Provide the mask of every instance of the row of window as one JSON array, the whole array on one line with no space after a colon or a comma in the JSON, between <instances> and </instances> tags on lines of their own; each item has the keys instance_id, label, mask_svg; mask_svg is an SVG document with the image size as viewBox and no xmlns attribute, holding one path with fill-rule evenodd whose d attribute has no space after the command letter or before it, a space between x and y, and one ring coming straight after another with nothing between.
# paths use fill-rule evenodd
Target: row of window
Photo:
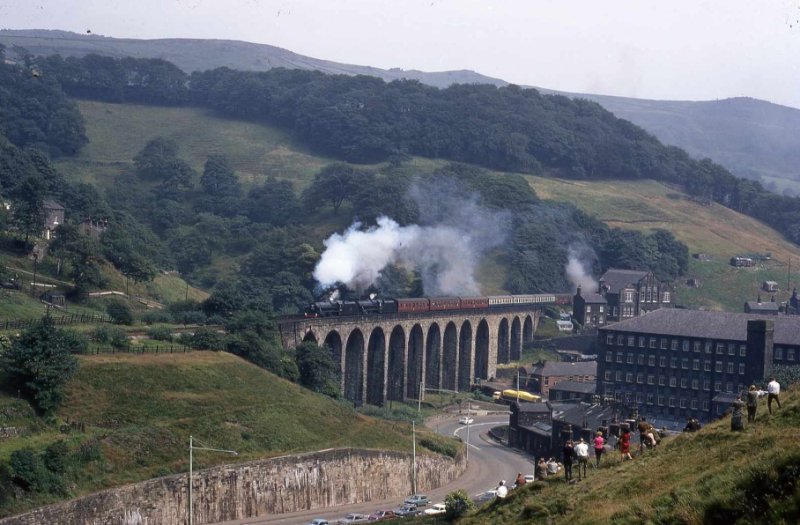
<instances>
[{"instance_id":1,"label":"row of window","mask_svg":"<svg viewBox=\"0 0 800 525\"><path fill-rule=\"evenodd\" d=\"M616 363L622 364L625 357L625 364L634 365L634 356L636 359L636 365L641 366L645 366L645 357L647 360L647 366L656 367L656 355L650 355L646 356L642 354L635 355L629 352L626 354L618 350L616 353ZM725 371L729 374L735 373L737 363L732 362L714 361L714 372L721 373ZM669 357L663 355L658 357L658 367L665 368L678 369L678 357L673 356ZM691 370L697 371L701 370L701 359L691 359ZM680 369L689 370L690 366L689 358L680 358ZM702 365L702 370L706 372L710 372L712 368L712 360L703 360ZM614 362L614 352L610 351L606 351L605 362ZM741 376L745 374L745 363L738 363L738 372ZM669 364L667 364L667 359L669 359Z\"/></svg>"},{"instance_id":2,"label":"row of window","mask_svg":"<svg viewBox=\"0 0 800 525\"><path fill-rule=\"evenodd\" d=\"M631 335L628 335L608 333L606 337L606 344L610 346L622 346L657 349L678 351L680 349L686 352L692 350L696 353L703 351L708 354L715 353L718 355L736 355L738 345L738 355L742 357L746 357L746 344L728 343L696 340L692 341L685 339L682 340L676 339L640 336Z\"/></svg>"},{"instance_id":3,"label":"row of window","mask_svg":"<svg viewBox=\"0 0 800 525\"><path fill-rule=\"evenodd\" d=\"M710 402L707 397L699 399L695 398L678 397L659 394L645 393L638 392L630 396L627 401L639 404L656 405L660 407L668 407L672 408L679 407L683 409L690 408L694 410L710 411Z\"/></svg>"},{"instance_id":4,"label":"row of window","mask_svg":"<svg viewBox=\"0 0 800 525\"><path fill-rule=\"evenodd\" d=\"M701 386L701 379L684 377L678 378L674 376L657 375L649 374L637 373L617 371L606 370L604 374L604 380L608 382L614 381L617 383L625 382L631 384L635 383L640 384L655 385L657 380L658 386L687 389L700 390ZM709 391L711 388L711 380L705 377L702 381L702 390ZM714 381L714 391L718 392L722 391L722 381ZM734 384L732 381L725 384L726 391L731 392ZM739 391L743 390L744 385L739 383L738 387Z\"/></svg>"},{"instance_id":5,"label":"row of window","mask_svg":"<svg viewBox=\"0 0 800 525\"><path fill-rule=\"evenodd\" d=\"M795 361L796 350L793 348L789 348L785 349L785 354L783 347L774 347L774 360L779 361L785 360L790 361Z\"/></svg>"}]
</instances>

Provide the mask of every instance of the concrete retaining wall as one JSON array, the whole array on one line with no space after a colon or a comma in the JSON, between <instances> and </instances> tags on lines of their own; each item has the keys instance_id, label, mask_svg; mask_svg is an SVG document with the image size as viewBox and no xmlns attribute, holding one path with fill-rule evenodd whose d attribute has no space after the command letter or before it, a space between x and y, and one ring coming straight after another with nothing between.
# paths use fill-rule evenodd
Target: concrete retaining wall
<instances>
[{"instance_id":1,"label":"concrete retaining wall","mask_svg":"<svg viewBox=\"0 0 800 525\"><path fill-rule=\"evenodd\" d=\"M195 472L193 487L193 515L195 525L362 502L408 495L411 491L411 455L406 453L356 449L332 449L319 452L217 467ZM63 503L41 508L25 514L0 520L0 525L180 525L188 523L188 474L159 478L97 493ZM417 455L417 490L426 491L441 486L457 478L466 467L462 456L454 460L441 456Z\"/></svg>"}]
</instances>

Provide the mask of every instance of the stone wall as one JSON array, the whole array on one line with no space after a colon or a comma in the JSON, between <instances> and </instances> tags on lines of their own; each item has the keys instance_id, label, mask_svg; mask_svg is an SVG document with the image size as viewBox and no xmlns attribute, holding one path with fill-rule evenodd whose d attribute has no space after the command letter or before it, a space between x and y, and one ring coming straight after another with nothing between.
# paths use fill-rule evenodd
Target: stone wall
<instances>
[{"instance_id":1,"label":"stone wall","mask_svg":"<svg viewBox=\"0 0 800 525\"><path fill-rule=\"evenodd\" d=\"M195 472L193 487L193 515L195 524L214 523L231 520L340 505L408 495L412 491L411 476L412 456L404 453L356 449L332 449L313 453L275 458L236 465L228 465ZM180 525L188 523L188 474L159 478L98 493L63 503L41 508L26 514L0 520L0 525ZM462 456L454 460L441 456L417 455L417 490L421 492L442 486L458 477L466 467Z\"/></svg>"}]
</instances>

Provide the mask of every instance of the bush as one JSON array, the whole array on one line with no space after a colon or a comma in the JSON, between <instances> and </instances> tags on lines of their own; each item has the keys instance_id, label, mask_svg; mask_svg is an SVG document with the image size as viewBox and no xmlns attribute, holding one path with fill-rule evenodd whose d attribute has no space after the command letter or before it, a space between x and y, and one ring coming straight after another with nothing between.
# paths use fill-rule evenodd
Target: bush
<instances>
[{"instance_id":1,"label":"bush","mask_svg":"<svg viewBox=\"0 0 800 525\"><path fill-rule=\"evenodd\" d=\"M221 350L225 348L225 339L224 335L207 328L199 328L194 334L189 337L189 346L196 349L205 350ZM181 341L185 338L181 337Z\"/></svg>"},{"instance_id":2,"label":"bush","mask_svg":"<svg viewBox=\"0 0 800 525\"><path fill-rule=\"evenodd\" d=\"M134 321L133 313L130 307L127 303L120 300L113 300L107 305L106 310L107 313L115 324L131 325Z\"/></svg>"},{"instance_id":3,"label":"bush","mask_svg":"<svg viewBox=\"0 0 800 525\"><path fill-rule=\"evenodd\" d=\"M91 337L93 341L103 344L109 344L114 347L120 349L125 349L130 346L130 342L124 329L116 326L108 326L104 325L96 328L92 333Z\"/></svg>"},{"instance_id":4,"label":"bush","mask_svg":"<svg viewBox=\"0 0 800 525\"><path fill-rule=\"evenodd\" d=\"M183 325L194 324L199 325L206 324L207 317L203 312L199 311L189 311L185 312L178 312L173 316L176 323L185 324Z\"/></svg>"},{"instance_id":5,"label":"bush","mask_svg":"<svg viewBox=\"0 0 800 525\"><path fill-rule=\"evenodd\" d=\"M475 509L475 505L471 499L464 490L459 490L448 493L445 499L446 513L446 517L451 520L458 518L465 514L469 511Z\"/></svg>"},{"instance_id":6,"label":"bush","mask_svg":"<svg viewBox=\"0 0 800 525\"><path fill-rule=\"evenodd\" d=\"M152 339L160 341L172 342L172 330L169 326L159 325L153 325L148 330L148 336Z\"/></svg>"},{"instance_id":7,"label":"bush","mask_svg":"<svg viewBox=\"0 0 800 525\"><path fill-rule=\"evenodd\" d=\"M456 444L452 442L434 440L430 438L422 438L419 442L421 446L429 450L452 458L456 457L458 449Z\"/></svg>"},{"instance_id":8,"label":"bush","mask_svg":"<svg viewBox=\"0 0 800 525\"><path fill-rule=\"evenodd\" d=\"M173 316L170 312L163 310L152 310L144 313L140 316L141 321L148 325L153 324L159 323L170 324L174 322Z\"/></svg>"}]
</instances>

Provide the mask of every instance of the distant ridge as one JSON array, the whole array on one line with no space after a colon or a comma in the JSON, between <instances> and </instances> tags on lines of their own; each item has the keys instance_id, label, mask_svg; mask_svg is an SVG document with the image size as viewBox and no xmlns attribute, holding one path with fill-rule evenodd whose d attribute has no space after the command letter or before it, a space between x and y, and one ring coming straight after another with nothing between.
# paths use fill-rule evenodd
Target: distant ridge
<instances>
[{"instance_id":1,"label":"distant ridge","mask_svg":"<svg viewBox=\"0 0 800 525\"><path fill-rule=\"evenodd\" d=\"M720 163L737 175L761 181L775 192L788 191L800 195L800 110L752 98L734 98L712 101L664 101L590 94L566 93L538 87L542 92L589 99L597 102L616 115L637 124L667 144L679 146L697 158L708 157ZM264 71L279 67L322 71L331 74L368 75L387 80L410 79L441 88L457 83L507 85L505 81L468 70L429 72L414 70L391 69L345 64L308 57L275 46L228 40L184 39L120 39L95 35L84 35L65 31L33 30L0 30L0 44L6 45L8 57L18 57L16 45L36 55L60 54L64 56L81 56L92 53L115 57L160 58L173 63L187 72L225 67L242 70Z\"/></svg>"}]
</instances>

